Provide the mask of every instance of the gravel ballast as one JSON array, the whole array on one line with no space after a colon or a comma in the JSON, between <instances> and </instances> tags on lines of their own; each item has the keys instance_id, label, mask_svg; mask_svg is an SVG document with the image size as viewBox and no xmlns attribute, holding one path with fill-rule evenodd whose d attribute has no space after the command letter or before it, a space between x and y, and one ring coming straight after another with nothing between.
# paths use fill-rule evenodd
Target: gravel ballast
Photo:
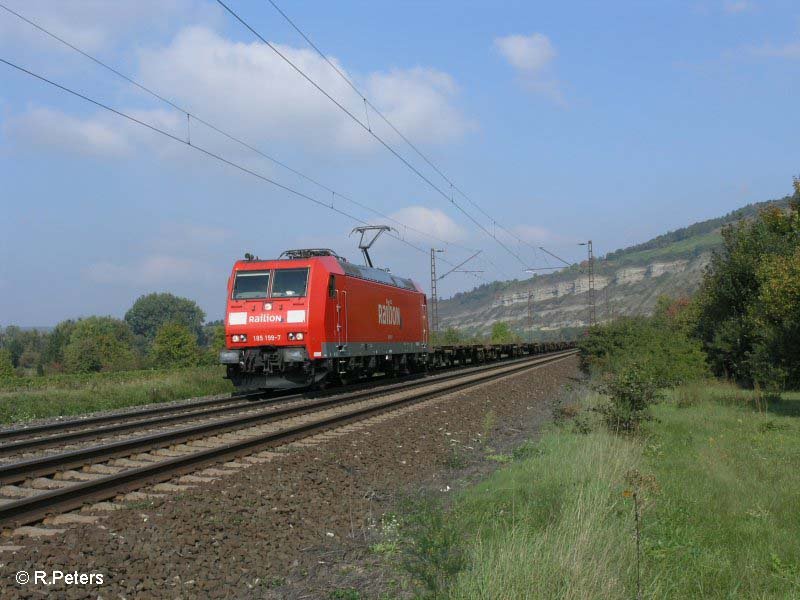
<instances>
[{"instance_id":1,"label":"gravel ballast","mask_svg":"<svg viewBox=\"0 0 800 600\"><path fill-rule=\"evenodd\" d=\"M487 432L493 447L501 448L532 436L551 418L551 401L570 377L577 377L577 358L570 358L426 403L395 417L306 444L296 444L271 461L244 468L211 483L202 483L192 490L129 504L128 508L107 513L97 524L67 527L66 532L47 538L13 538L0 541L0 545L16 545L22 548L0 552L0 563L4 579L0 594L4 598L55 596L67 598L101 597L106 598L327 598L334 588L354 587L368 591L367 598L386 589L386 570L369 556L368 546L383 513L391 509L396 496L420 488L455 490L465 475L478 476ZM103 574L103 585L17 585L14 574L22 570L32 574L36 570ZM454 465L454 455L464 464Z\"/></svg>"}]
</instances>

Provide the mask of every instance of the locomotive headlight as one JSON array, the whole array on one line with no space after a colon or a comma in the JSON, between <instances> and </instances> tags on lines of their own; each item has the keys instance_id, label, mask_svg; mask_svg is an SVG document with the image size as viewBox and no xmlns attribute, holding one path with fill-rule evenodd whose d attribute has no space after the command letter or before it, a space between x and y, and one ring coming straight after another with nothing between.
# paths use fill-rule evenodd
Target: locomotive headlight
<instances>
[{"instance_id":1,"label":"locomotive headlight","mask_svg":"<svg viewBox=\"0 0 800 600\"><path fill-rule=\"evenodd\" d=\"M301 347L295 348L285 348L282 350L283 356L283 360L287 362L302 362L308 359L305 349Z\"/></svg>"},{"instance_id":2,"label":"locomotive headlight","mask_svg":"<svg viewBox=\"0 0 800 600\"><path fill-rule=\"evenodd\" d=\"M304 338L304 334L302 333L298 333L295 335L295 339L299 341L302 341Z\"/></svg>"},{"instance_id":3,"label":"locomotive headlight","mask_svg":"<svg viewBox=\"0 0 800 600\"><path fill-rule=\"evenodd\" d=\"M240 336L235 334L232 336L232 340L234 343L238 343L240 338L238 337Z\"/></svg>"},{"instance_id":4,"label":"locomotive headlight","mask_svg":"<svg viewBox=\"0 0 800 600\"><path fill-rule=\"evenodd\" d=\"M228 365L237 364L240 362L240 350L227 350L227 349L220 352L219 357L219 363Z\"/></svg>"},{"instance_id":5,"label":"locomotive headlight","mask_svg":"<svg viewBox=\"0 0 800 600\"><path fill-rule=\"evenodd\" d=\"M263 306L264 310L272 310L273 306L272 307L272 303L265 303Z\"/></svg>"},{"instance_id":6,"label":"locomotive headlight","mask_svg":"<svg viewBox=\"0 0 800 600\"><path fill-rule=\"evenodd\" d=\"M287 334L287 338L291 341L295 340L295 334L291 332Z\"/></svg>"},{"instance_id":7,"label":"locomotive headlight","mask_svg":"<svg viewBox=\"0 0 800 600\"><path fill-rule=\"evenodd\" d=\"M247 336L245 334L241 334L243 335L240 335L240 341L242 342L246 342L247 340Z\"/></svg>"}]
</instances>

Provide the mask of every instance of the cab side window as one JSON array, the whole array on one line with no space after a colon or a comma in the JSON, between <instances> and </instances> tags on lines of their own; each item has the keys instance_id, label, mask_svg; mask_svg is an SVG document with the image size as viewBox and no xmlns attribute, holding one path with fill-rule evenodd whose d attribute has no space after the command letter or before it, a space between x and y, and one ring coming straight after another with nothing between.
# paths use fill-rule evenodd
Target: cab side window
<instances>
[{"instance_id":1,"label":"cab side window","mask_svg":"<svg viewBox=\"0 0 800 600\"><path fill-rule=\"evenodd\" d=\"M329 297L334 298L336 294L336 282L335 277L332 273L329 277L328 287L328 291Z\"/></svg>"}]
</instances>

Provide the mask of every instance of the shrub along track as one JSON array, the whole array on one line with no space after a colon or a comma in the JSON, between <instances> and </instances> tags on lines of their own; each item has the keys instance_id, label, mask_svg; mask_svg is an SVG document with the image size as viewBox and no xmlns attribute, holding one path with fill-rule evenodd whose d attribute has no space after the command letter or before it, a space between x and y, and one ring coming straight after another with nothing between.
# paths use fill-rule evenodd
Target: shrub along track
<instances>
[{"instance_id":1,"label":"shrub along track","mask_svg":"<svg viewBox=\"0 0 800 600\"><path fill-rule=\"evenodd\" d=\"M249 413L225 419L73 451L0 466L0 494L6 496L6 501L0 500L0 525L8 527L37 521L49 514L78 508L88 502L104 500L135 489L167 480L209 465L278 446L387 411L467 388L565 358L575 351L568 351L512 361L398 385L376 392L372 390L336 396L263 412Z\"/></svg>"}]
</instances>

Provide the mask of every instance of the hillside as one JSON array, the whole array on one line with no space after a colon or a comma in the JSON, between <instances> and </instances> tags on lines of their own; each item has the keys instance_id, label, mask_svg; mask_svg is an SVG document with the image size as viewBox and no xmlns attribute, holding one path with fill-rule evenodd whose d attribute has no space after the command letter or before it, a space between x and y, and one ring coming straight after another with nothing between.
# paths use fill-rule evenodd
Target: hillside
<instances>
[{"instance_id":1,"label":"hillside","mask_svg":"<svg viewBox=\"0 0 800 600\"><path fill-rule=\"evenodd\" d=\"M751 204L720 217L700 222L663 234L643 243L609 253L595 261L595 278L597 317L601 322L622 315L650 314L659 296L665 294L674 297L691 295L698 287L713 251L721 245L721 228L740 220L752 217L768 205L786 206L789 197L778 200ZM588 273L585 265L576 264L552 274L534 275L531 279L492 282L439 302L440 329L453 327L468 335L486 336L495 322L507 321L518 334L528 335L528 296L533 298L533 339L545 339L574 335L589 322Z\"/></svg>"}]
</instances>

